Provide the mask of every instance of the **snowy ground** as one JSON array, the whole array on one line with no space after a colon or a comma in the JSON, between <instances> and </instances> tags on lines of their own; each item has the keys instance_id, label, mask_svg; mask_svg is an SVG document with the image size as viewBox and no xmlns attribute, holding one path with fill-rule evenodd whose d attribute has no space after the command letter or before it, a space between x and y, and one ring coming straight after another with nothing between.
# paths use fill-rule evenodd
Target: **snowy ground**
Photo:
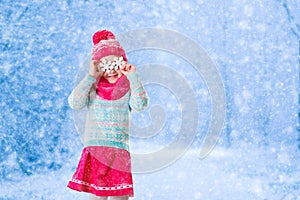
<instances>
[{"instance_id":1,"label":"snowy ground","mask_svg":"<svg viewBox=\"0 0 300 200\"><path fill-rule=\"evenodd\" d=\"M184 156L172 165L156 172L143 174L134 174L135 199L140 200L155 200L160 199L164 200L183 199L222 199L239 200L243 199L256 200L264 199L277 200L295 200L300 198L300 173L299 158L295 159L293 155L287 152L279 152L277 148L265 147L258 149L247 145L247 152L241 146L230 149L226 149L217 147L209 156L201 161L198 156L198 150L194 149L189 150ZM34 199L61 200L75 199L82 200L88 197L85 193L81 193L71 190L66 187L67 182L71 176L77 161L75 158L72 162L65 165L61 170L41 175L34 175L30 177L15 177L13 181L1 185L1 190L0 199ZM295 150L294 155L300 152Z\"/></svg>"}]
</instances>

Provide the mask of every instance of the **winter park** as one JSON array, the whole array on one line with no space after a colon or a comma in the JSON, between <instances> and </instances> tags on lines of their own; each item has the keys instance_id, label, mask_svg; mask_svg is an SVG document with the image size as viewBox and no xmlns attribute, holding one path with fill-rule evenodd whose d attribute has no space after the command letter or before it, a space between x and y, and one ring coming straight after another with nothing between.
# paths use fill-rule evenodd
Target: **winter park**
<instances>
[{"instance_id":1,"label":"winter park","mask_svg":"<svg viewBox=\"0 0 300 200\"><path fill-rule=\"evenodd\" d=\"M47 0L1 0L0 5L0 88L1 111L0 120L0 200L82 200L89 199L89 193L72 190L67 186L77 168L84 147L87 115L88 109L75 110L70 107L70 95L75 87L90 73L90 62L94 54L92 37L95 32L104 29L112 31L126 53L127 61L135 66L139 78L149 98L148 106L139 112L131 111L129 135L134 196L128 199L145 200L175 200L179 199L224 200L300 200L300 137L299 118L300 14L300 0L278 0L252 1L240 0L212 1L204 0L170 1L162 0L148 1L136 0L132 1L72 0L53 1ZM133 78L124 72L132 85ZM125 135L117 134L120 140ZM114 60L120 63L124 60Z\"/></svg>"}]
</instances>

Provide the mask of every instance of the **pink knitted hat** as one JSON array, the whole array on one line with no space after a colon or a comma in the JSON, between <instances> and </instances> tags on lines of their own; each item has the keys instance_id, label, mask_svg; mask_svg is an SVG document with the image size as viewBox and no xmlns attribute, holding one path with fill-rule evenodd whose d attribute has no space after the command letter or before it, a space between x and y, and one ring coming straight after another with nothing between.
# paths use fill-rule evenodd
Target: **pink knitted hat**
<instances>
[{"instance_id":1,"label":"pink knitted hat","mask_svg":"<svg viewBox=\"0 0 300 200\"><path fill-rule=\"evenodd\" d=\"M125 61L127 61L127 58L124 50L116 39L113 33L107 30L100 30L102 31L97 31L93 36L93 41L94 45L92 49L92 60L99 60L104 57L107 56L111 55L122 56Z\"/></svg>"}]
</instances>

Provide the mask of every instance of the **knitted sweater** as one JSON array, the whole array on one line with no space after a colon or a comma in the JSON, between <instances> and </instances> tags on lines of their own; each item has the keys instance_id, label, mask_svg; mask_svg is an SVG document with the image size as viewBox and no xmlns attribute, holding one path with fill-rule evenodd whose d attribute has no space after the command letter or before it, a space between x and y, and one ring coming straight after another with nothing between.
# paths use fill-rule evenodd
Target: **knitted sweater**
<instances>
[{"instance_id":1,"label":"knitted sweater","mask_svg":"<svg viewBox=\"0 0 300 200\"><path fill-rule=\"evenodd\" d=\"M130 83L130 89L122 98L115 100L106 100L97 95L94 84L96 80L94 77L87 75L73 90L68 99L69 104L72 109L80 109L87 108L87 113L84 136L84 146L103 146L119 148L129 151L129 130L130 112L131 110L140 111L146 108L148 104L148 98L141 82L140 81L136 72L131 72L126 76Z\"/></svg>"}]
</instances>

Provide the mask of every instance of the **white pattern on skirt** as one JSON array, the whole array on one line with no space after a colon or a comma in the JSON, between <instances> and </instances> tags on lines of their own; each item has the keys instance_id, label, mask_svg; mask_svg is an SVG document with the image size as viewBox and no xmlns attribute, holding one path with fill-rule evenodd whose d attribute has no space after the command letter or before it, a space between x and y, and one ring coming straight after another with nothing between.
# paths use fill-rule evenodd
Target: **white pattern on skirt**
<instances>
[{"instance_id":1,"label":"white pattern on skirt","mask_svg":"<svg viewBox=\"0 0 300 200\"><path fill-rule=\"evenodd\" d=\"M97 190L118 190L122 189L133 188L133 185L123 185L112 187L99 187L94 184L92 184L79 180L72 178L72 180L71 181L75 183L88 186L92 187Z\"/></svg>"}]
</instances>

